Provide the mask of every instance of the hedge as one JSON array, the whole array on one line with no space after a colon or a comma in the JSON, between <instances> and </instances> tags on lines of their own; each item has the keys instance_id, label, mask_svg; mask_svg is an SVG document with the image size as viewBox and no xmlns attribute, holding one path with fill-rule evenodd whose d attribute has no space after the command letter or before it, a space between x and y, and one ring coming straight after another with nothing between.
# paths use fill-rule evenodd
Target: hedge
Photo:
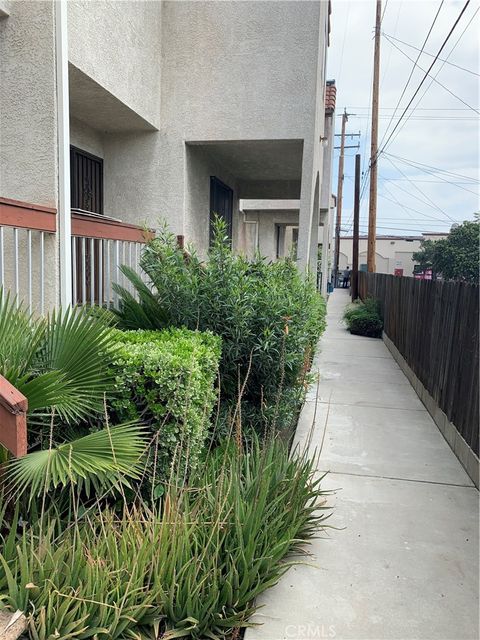
<instances>
[{"instance_id":1,"label":"hedge","mask_svg":"<svg viewBox=\"0 0 480 640\"><path fill-rule=\"evenodd\" d=\"M221 347L221 339L211 333L193 331L182 328L173 328L160 331L123 331L115 329L113 333L117 346L111 366L115 382L115 390L110 403L110 413L115 420L121 421L139 419L150 426L152 430L152 446L150 450L150 461L155 460L156 478L166 479L175 460L181 461L182 470L196 468L209 433L210 419L216 399L215 383L217 378ZM153 437L158 432L158 439Z\"/></svg>"}]
</instances>

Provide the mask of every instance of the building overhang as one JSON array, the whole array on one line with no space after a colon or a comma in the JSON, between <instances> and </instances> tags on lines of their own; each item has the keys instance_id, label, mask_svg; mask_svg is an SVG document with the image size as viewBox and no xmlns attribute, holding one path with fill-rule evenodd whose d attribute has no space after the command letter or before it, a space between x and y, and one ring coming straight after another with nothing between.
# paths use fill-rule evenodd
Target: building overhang
<instances>
[{"instance_id":1,"label":"building overhang","mask_svg":"<svg viewBox=\"0 0 480 640\"><path fill-rule=\"evenodd\" d=\"M194 150L198 148L211 157L215 164L219 165L235 179L237 192L240 198L272 199L299 199L302 173L303 153L303 139L291 139L245 140L192 140L186 141L187 146Z\"/></svg>"},{"instance_id":2,"label":"building overhang","mask_svg":"<svg viewBox=\"0 0 480 640\"><path fill-rule=\"evenodd\" d=\"M156 127L145 119L71 63L69 63L69 73L70 115L87 124L94 129L105 132L156 131Z\"/></svg>"}]
</instances>

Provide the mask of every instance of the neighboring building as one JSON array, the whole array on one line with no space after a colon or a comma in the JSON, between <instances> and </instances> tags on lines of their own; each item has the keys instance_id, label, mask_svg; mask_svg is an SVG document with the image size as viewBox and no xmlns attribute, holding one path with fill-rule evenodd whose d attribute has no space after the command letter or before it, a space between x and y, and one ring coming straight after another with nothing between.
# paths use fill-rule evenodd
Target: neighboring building
<instances>
[{"instance_id":1,"label":"neighboring building","mask_svg":"<svg viewBox=\"0 0 480 640\"><path fill-rule=\"evenodd\" d=\"M300 267L316 268L319 221L330 206L330 166L324 163L324 141L331 136L325 120L325 69L330 26L330 3L326 0L248 2L170 1L16 1L0 0L0 147L0 281L23 294L34 307L46 308L59 301L111 301L110 284L117 276L118 263L137 265L143 225L155 229L163 219L182 241L194 243L201 256L207 254L212 211L225 218L234 247L242 251L246 245L244 214L239 211L240 199L297 200L298 256Z\"/></svg>"},{"instance_id":2,"label":"neighboring building","mask_svg":"<svg viewBox=\"0 0 480 640\"><path fill-rule=\"evenodd\" d=\"M423 233L419 236L386 236L380 235L376 237L376 271L382 273L412 276L415 263L413 259L413 253L418 251L423 240L431 239L436 240L447 237L448 233ZM339 269L340 274L345 268L352 266L353 244L353 236L343 236L340 240ZM359 236L359 268L366 270L367 260L367 236Z\"/></svg>"},{"instance_id":3,"label":"neighboring building","mask_svg":"<svg viewBox=\"0 0 480 640\"><path fill-rule=\"evenodd\" d=\"M241 201L240 208L243 213L243 242L239 247L249 256L257 252L269 259L275 260L289 255L297 259L299 238L300 200L256 200L246 199ZM322 139L322 176L317 175L320 191L320 201L314 201L315 227L319 226L318 232L312 233L310 251L310 267L314 272L319 250L321 251L321 276L318 283L323 294L327 294L327 285L330 280L330 273L332 258L332 237L334 226L335 197L331 193L331 187L333 168L334 132L336 92L335 82L331 80L326 82L324 133Z\"/></svg>"}]
</instances>

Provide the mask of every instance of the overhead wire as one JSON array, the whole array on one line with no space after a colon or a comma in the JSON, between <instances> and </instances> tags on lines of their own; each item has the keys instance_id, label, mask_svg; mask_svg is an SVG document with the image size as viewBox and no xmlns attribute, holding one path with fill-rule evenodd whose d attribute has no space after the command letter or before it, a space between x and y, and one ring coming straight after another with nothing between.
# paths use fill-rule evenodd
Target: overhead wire
<instances>
[{"instance_id":1,"label":"overhead wire","mask_svg":"<svg viewBox=\"0 0 480 640\"><path fill-rule=\"evenodd\" d=\"M446 59L438 58L438 61L444 62L458 69L473 75L480 77L480 74L476 72L459 65L451 62ZM396 41L404 45L417 51L422 51L417 47L398 38L389 34L382 34L387 36L391 39ZM423 51L422 54L430 57L434 57L434 54L428 53L430 52Z\"/></svg>"},{"instance_id":2,"label":"overhead wire","mask_svg":"<svg viewBox=\"0 0 480 640\"><path fill-rule=\"evenodd\" d=\"M469 109L476 113L480 114L480 111L473 107L459 96L434 77L428 74L432 79L432 80L454 97L462 103ZM389 41L391 45L409 60L415 64L413 65L422 71L422 72L427 73L424 69L405 52L393 42L390 42L389 37L385 34L383 34L385 38Z\"/></svg>"},{"instance_id":3,"label":"overhead wire","mask_svg":"<svg viewBox=\"0 0 480 640\"><path fill-rule=\"evenodd\" d=\"M443 183L449 184L474 195L478 195L478 191L474 191L458 184L445 179L437 182L441 184ZM410 181L412 185L415 185L416 183L410 179L407 175L403 173L399 167L395 164L391 158L387 156L387 159L398 172L402 174L409 183ZM436 175L429 171L427 172L431 175ZM414 165L409 165L412 166Z\"/></svg>"},{"instance_id":4,"label":"overhead wire","mask_svg":"<svg viewBox=\"0 0 480 640\"><path fill-rule=\"evenodd\" d=\"M399 107L407 89L410 83L412 77L415 70L416 64L421 56L425 46L429 38L437 20L440 12L444 3L444 0L442 0L437 10L433 20L430 26L417 57L417 59L414 64L407 79L390 120L386 128L381 141L379 147L381 147Z\"/></svg>"},{"instance_id":5,"label":"overhead wire","mask_svg":"<svg viewBox=\"0 0 480 640\"><path fill-rule=\"evenodd\" d=\"M436 78L448 61L448 59L456 48L476 16L479 12L480 8L477 8L461 33L459 37L449 52L434 76ZM430 82L423 93L417 101L410 113L404 120L402 125L393 139L392 144L402 129L412 116L414 112L418 109L418 106L428 92L433 83L432 77ZM470 0L467 3L463 8L462 13L464 12ZM452 29L458 24L460 15ZM386 147L385 144L382 151L383 153ZM434 60L431 66L436 62ZM398 121L397 126L401 123Z\"/></svg>"},{"instance_id":6,"label":"overhead wire","mask_svg":"<svg viewBox=\"0 0 480 640\"><path fill-rule=\"evenodd\" d=\"M390 153L384 152L386 155L401 161L407 164L413 165L417 165L430 169L439 173L444 173L450 176L468 180L478 184L480 181L475 178L443 169L417 161L409 159Z\"/></svg>"},{"instance_id":7,"label":"overhead wire","mask_svg":"<svg viewBox=\"0 0 480 640\"><path fill-rule=\"evenodd\" d=\"M435 57L416 89L403 111L401 116L397 122L383 145L379 151L377 151L375 161L378 159L379 155L384 151L403 120L416 96L417 96L421 88L429 76L430 72L434 66L443 50L451 37L465 12L469 5L471 0L467 0L454 23L451 28L440 47Z\"/></svg>"},{"instance_id":8,"label":"overhead wire","mask_svg":"<svg viewBox=\"0 0 480 640\"><path fill-rule=\"evenodd\" d=\"M447 217L452 220L451 216L440 207L421 189L415 184L411 183L414 188L429 202L423 204L429 204L434 208L442 213ZM399 169L391 159L392 158L387 158L394 168L404 177L408 180L408 176L404 172Z\"/></svg>"}]
</instances>

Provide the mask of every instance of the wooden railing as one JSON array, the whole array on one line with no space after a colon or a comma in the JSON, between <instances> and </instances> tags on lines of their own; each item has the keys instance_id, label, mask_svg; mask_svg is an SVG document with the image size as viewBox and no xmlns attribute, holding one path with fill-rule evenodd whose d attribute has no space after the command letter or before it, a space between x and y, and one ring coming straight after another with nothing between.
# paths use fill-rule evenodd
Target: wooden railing
<instances>
[{"instance_id":1,"label":"wooden railing","mask_svg":"<svg viewBox=\"0 0 480 640\"><path fill-rule=\"evenodd\" d=\"M45 207L0 197L0 286L10 291L19 299L23 299L31 312L34 308L43 313L45 309L46 290L45 283L50 282L55 270L55 258L51 255L55 248L56 220L56 209Z\"/></svg>"},{"instance_id":2,"label":"wooden railing","mask_svg":"<svg viewBox=\"0 0 480 640\"><path fill-rule=\"evenodd\" d=\"M57 239L57 217L55 209L0 197L0 285L26 304L30 310L42 314L56 302L55 291L58 278L57 263L58 248ZM73 209L71 221L72 304L101 304L108 307L117 305L118 300L112 286L115 282L134 292L119 268L123 263L142 275L139 264L142 247L154 233L136 225L125 223L115 219Z\"/></svg>"},{"instance_id":3,"label":"wooden railing","mask_svg":"<svg viewBox=\"0 0 480 640\"><path fill-rule=\"evenodd\" d=\"M14 455L19 458L27 453L27 425L26 416L28 405L26 397L17 390L7 379L0 375L0 443Z\"/></svg>"},{"instance_id":4,"label":"wooden railing","mask_svg":"<svg viewBox=\"0 0 480 640\"><path fill-rule=\"evenodd\" d=\"M75 304L99 304L107 307L116 306L119 300L112 286L113 283L118 283L134 294L133 288L120 270L120 265L126 265L137 272L142 277L140 262L141 250L153 233L138 226L125 223L113 219L78 211L72 211L72 298Z\"/></svg>"},{"instance_id":5,"label":"wooden railing","mask_svg":"<svg viewBox=\"0 0 480 640\"><path fill-rule=\"evenodd\" d=\"M472 450L479 455L479 286L460 282L419 280L408 277L398 277L390 275L359 272L359 295L363 299L371 295L379 300L384 315L384 331L437 405L446 415Z\"/></svg>"}]
</instances>

